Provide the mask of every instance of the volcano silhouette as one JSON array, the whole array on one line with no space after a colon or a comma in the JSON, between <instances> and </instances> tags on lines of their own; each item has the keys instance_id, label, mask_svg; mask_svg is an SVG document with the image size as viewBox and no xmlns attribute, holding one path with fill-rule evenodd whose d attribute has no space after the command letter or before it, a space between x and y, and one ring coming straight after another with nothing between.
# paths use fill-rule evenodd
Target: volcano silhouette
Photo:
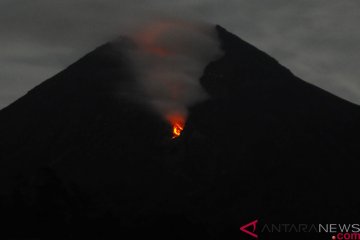
<instances>
[{"instance_id":1,"label":"volcano silhouette","mask_svg":"<svg viewBox=\"0 0 360 240\"><path fill-rule=\"evenodd\" d=\"M136 85L128 60L120 49L128 44L124 39L101 46L66 69L33 89L24 96L0 112L0 163L1 217L6 223L2 235L7 239L49 238L54 239L78 239L96 237L100 239L116 236L120 239L138 239L151 236L161 239L238 239L243 233L238 229L242 225L256 219L264 223L313 223L350 222L359 220L360 205L355 193L358 189L360 108L298 78L272 58L221 27L216 26L225 56L207 65L200 82L211 98L191 107L185 129L179 138L171 140L171 126L154 111L137 100Z\"/></svg>"}]
</instances>

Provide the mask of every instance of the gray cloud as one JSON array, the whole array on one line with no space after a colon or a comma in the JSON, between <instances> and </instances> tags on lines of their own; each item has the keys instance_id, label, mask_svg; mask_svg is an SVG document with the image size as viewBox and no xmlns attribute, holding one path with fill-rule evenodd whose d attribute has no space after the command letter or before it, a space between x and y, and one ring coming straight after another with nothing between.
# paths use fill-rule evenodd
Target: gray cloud
<instances>
[{"instance_id":1,"label":"gray cloud","mask_svg":"<svg viewBox=\"0 0 360 240\"><path fill-rule=\"evenodd\" d=\"M168 121L174 126L182 128L186 120L188 112L188 108L208 97L206 93L201 86L199 81L204 69L208 63L218 58L223 54L220 48L220 43L215 30L214 25L191 21L192 22L176 19L161 19L145 24L131 36L137 46L127 52L135 69L136 79L143 90L145 102L150 102L150 105L162 115L164 119Z\"/></svg>"},{"instance_id":2,"label":"gray cloud","mask_svg":"<svg viewBox=\"0 0 360 240\"><path fill-rule=\"evenodd\" d=\"M353 102L360 103L360 69L357 65L360 61L360 33L356 24L360 21L359 7L360 2L355 0L340 1L336 0L308 0L298 1L274 0L270 1L256 0L249 1L241 0L216 1L212 0L193 0L173 1L155 0L151 1L139 0L108 1L98 0L57 1L53 0L0 0L0 108L5 106L45 79L55 74L95 47L120 35L127 31L128 27L139 23L143 16L157 15L159 12L180 17L198 19L220 24L276 58L300 77Z\"/></svg>"}]
</instances>

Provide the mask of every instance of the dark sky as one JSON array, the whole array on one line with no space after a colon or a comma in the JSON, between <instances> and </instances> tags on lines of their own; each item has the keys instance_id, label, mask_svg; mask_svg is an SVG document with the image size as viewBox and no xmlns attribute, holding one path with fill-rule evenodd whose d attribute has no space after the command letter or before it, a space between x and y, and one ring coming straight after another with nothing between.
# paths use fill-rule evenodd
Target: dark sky
<instances>
[{"instance_id":1,"label":"dark sky","mask_svg":"<svg viewBox=\"0 0 360 240\"><path fill-rule=\"evenodd\" d=\"M198 19L221 25L256 46L273 56L303 79L319 86L353 102L360 103L360 43L360 0L303 0L299 1L277 0L266 1L262 0L184 0L180 1L160 0L106 0L0 0L0 108L4 107L44 80L55 74L97 46L124 33L126 28L144 20L143 16L147 17L165 14L171 16Z\"/></svg>"}]
</instances>

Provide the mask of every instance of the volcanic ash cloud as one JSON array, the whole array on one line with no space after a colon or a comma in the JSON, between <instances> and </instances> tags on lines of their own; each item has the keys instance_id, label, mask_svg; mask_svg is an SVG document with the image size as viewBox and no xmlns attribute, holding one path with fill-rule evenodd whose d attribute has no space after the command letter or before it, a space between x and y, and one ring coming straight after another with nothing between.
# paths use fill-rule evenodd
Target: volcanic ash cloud
<instances>
[{"instance_id":1,"label":"volcanic ash cloud","mask_svg":"<svg viewBox=\"0 0 360 240\"><path fill-rule=\"evenodd\" d=\"M144 92L146 101L168 121L174 126L179 125L183 128L188 114L188 107L206 99L208 96L200 84L200 79L207 64L221 56L217 34L214 26L201 23L193 23L181 21L159 21L142 28L132 35L136 44L136 48L131 51L130 56L134 66L138 83Z\"/></svg>"}]
</instances>

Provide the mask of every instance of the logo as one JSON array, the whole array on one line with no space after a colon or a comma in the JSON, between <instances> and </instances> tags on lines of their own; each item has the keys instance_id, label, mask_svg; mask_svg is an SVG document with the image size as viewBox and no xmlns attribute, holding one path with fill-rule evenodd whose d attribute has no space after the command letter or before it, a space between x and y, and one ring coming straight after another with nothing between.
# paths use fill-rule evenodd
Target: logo
<instances>
[{"instance_id":1,"label":"logo","mask_svg":"<svg viewBox=\"0 0 360 240\"><path fill-rule=\"evenodd\" d=\"M258 235L254 232L267 233L297 233L320 234L322 233L330 235L331 240L360 240L360 223L348 224L294 224L263 224L259 227L257 219L240 227L240 231L254 238L258 238Z\"/></svg>"},{"instance_id":2,"label":"logo","mask_svg":"<svg viewBox=\"0 0 360 240\"><path fill-rule=\"evenodd\" d=\"M255 238L258 238L258 236L256 233L255 235L256 227L258 220L254 220L256 221L253 221L247 224L240 227L240 230L245 233ZM250 228L251 228L251 231L247 230Z\"/></svg>"}]
</instances>

